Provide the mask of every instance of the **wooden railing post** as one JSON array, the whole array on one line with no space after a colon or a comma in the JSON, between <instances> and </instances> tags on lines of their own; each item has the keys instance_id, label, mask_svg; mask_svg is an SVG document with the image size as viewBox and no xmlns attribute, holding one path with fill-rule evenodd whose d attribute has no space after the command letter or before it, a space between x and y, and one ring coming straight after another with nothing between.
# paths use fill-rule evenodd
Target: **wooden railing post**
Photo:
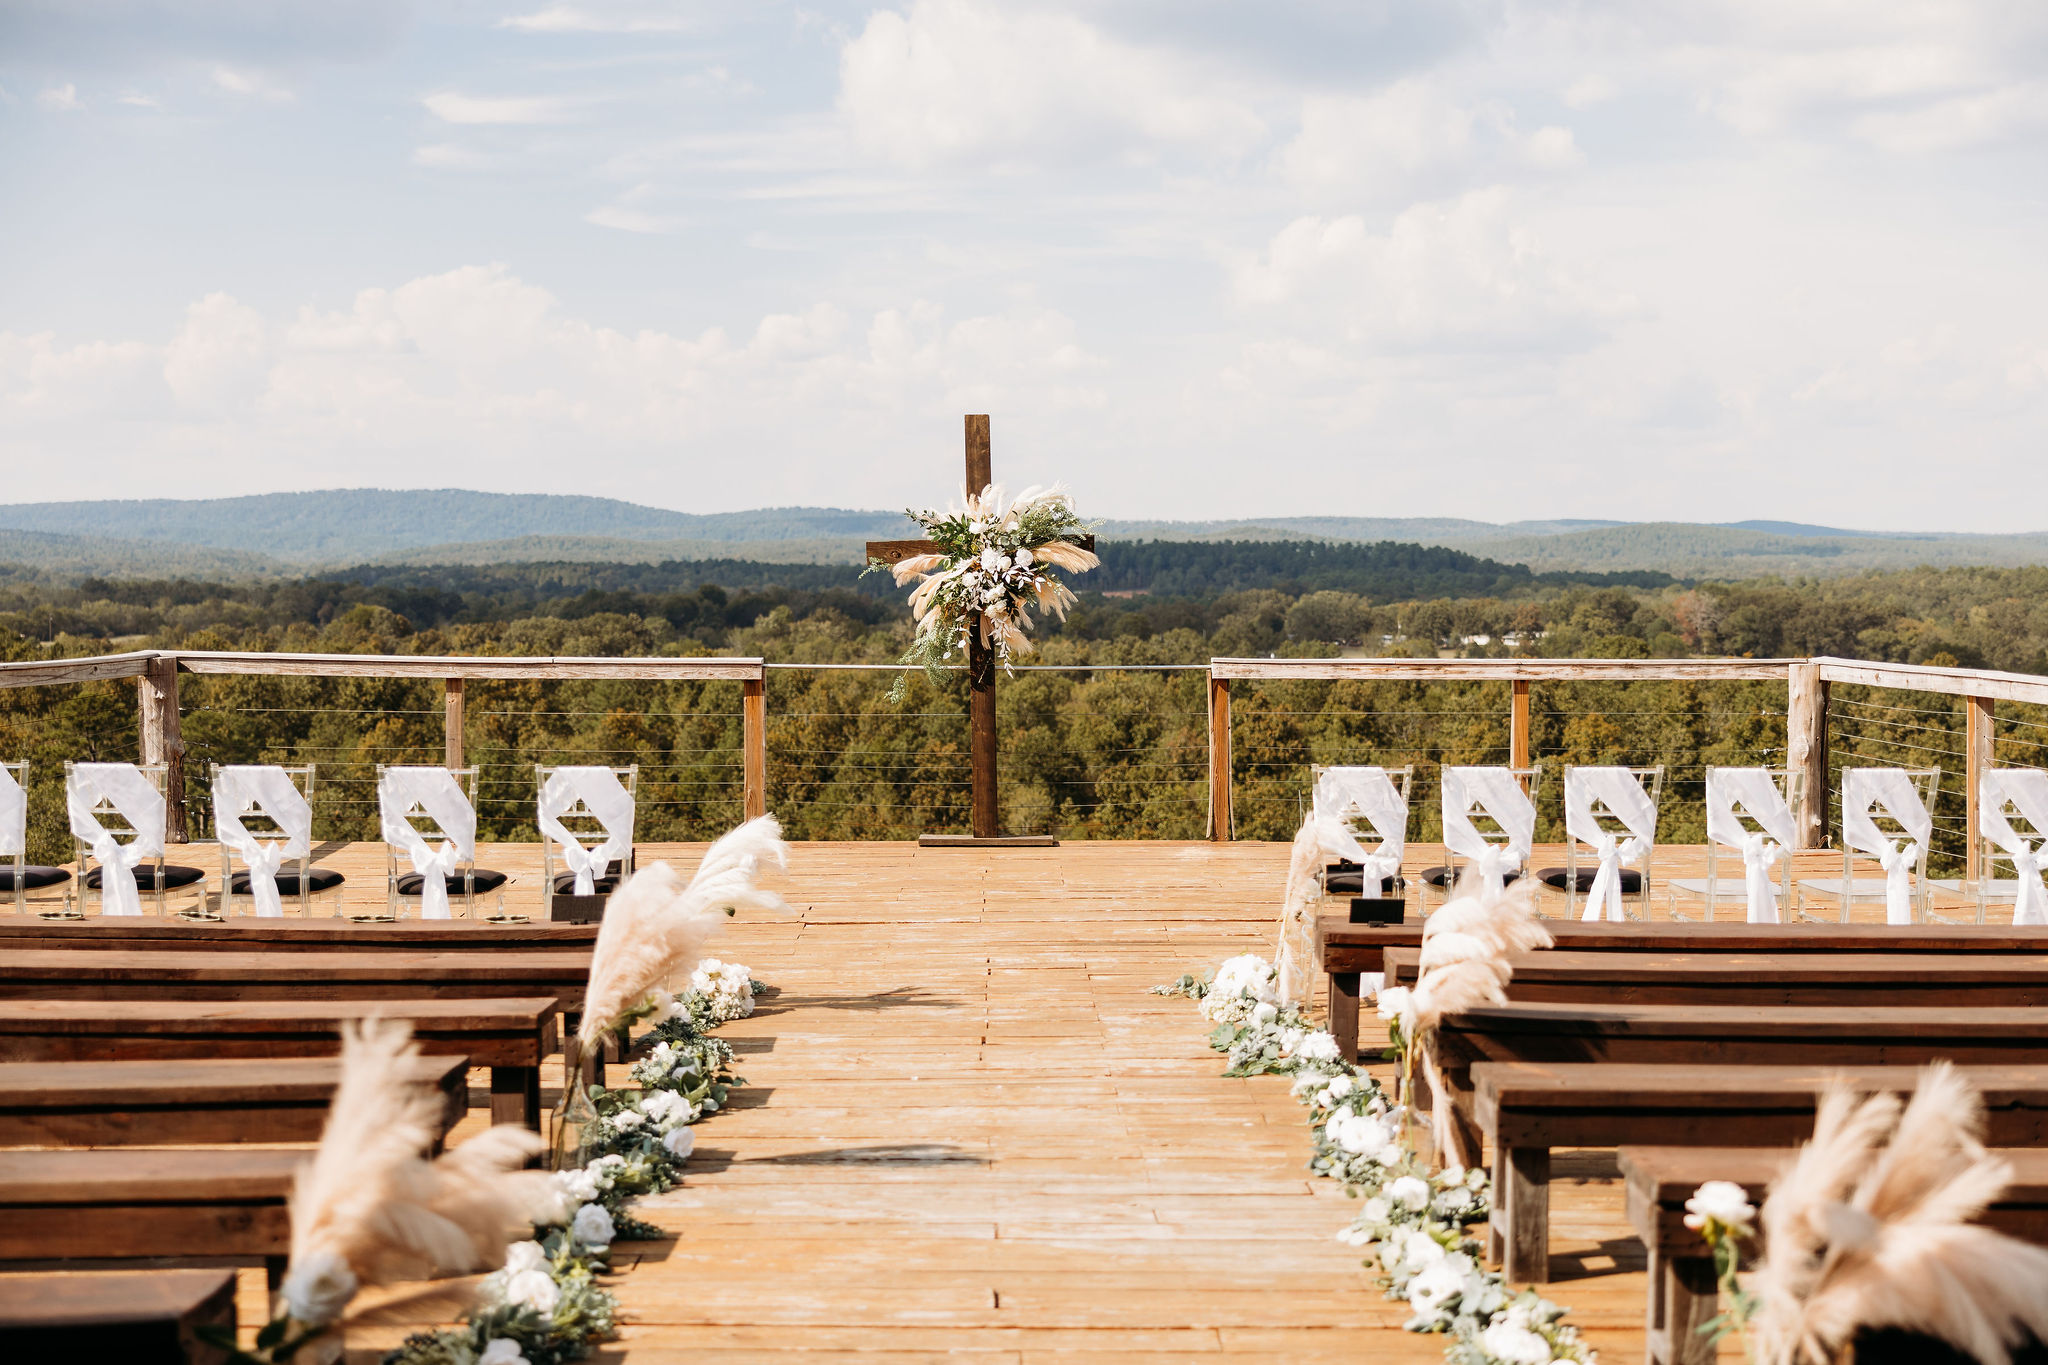
<instances>
[{"instance_id":1,"label":"wooden railing post","mask_svg":"<svg viewBox=\"0 0 2048 1365\"><path fill-rule=\"evenodd\" d=\"M743 679L743 797L745 818L751 819L766 814L765 678Z\"/></svg>"},{"instance_id":2,"label":"wooden railing post","mask_svg":"<svg viewBox=\"0 0 2048 1365\"><path fill-rule=\"evenodd\" d=\"M142 764L163 764L166 769L166 841L176 844L190 841L185 803L185 749L181 736L177 656L160 655L148 661L137 681Z\"/></svg>"},{"instance_id":3,"label":"wooden railing post","mask_svg":"<svg viewBox=\"0 0 2048 1365\"><path fill-rule=\"evenodd\" d=\"M1209 763L1209 808L1208 837L1215 842L1229 841L1233 838L1231 701L1229 679L1216 677L1212 671L1208 676Z\"/></svg>"},{"instance_id":4,"label":"wooden railing post","mask_svg":"<svg viewBox=\"0 0 2048 1365\"><path fill-rule=\"evenodd\" d=\"M1526 679L1514 679L1511 684L1512 692L1510 740L1510 766L1517 769L1527 769L1530 765L1530 681Z\"/></svg>"},{"instance_id":5,"label":"wooden railing post","mask_svg":"<svg viewBox=\"0 0 2048 1365\"><path fill-rule=\"evenodd\" d=\"M1980 860L1980 784L1983 773L1994 766L1995 700L1987 697L1965 697L1966 712L1965 775L1966 787L1966 877L1974 881L1985 873Z\"/></svg>"},{"instance_id":6,"label":"wooden railing post","mask_svg":"<svg viewBox=\"0 0 2048 1365\"><path fill-rule=\"evenodd\" d=\"M444 683L445 694L444 745L446 766L451 769L461 769L464 765L465 682L463 678L447 678Z\"/></svg>"},{"instance_id":7,"label":"wooden railing post","mask_svg":"<svg viewBox=\"0 0 2048 1365\"><path fill-rule=\"evenodd\" d=\"M1804 774L1800 802L1795 814L1799 848L1812 849L1825 846L1829 800L1828 781L1828 702L1830 687L1821 677L1818 662L1793 662L1788 668L1787 767Z\"/></svg>"}]
</instances>

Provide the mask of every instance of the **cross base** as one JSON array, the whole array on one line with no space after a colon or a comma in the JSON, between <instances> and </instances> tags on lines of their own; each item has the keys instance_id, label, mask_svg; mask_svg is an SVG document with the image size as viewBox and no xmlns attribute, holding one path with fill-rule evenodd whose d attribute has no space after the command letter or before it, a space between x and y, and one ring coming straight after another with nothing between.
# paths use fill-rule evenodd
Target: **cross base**
<instances>
[{"instance_id":1,"label":"cross base","mask_svg":"<svg viewBox=\"0 0 2048 1365\"><path fill-rule=\"evenodd\" d=\"M1051 836L1011 836L981 837L960 834L926 833L918 837L918 847L948 848L1057 847L1061 841Z\"/></svg>"}]
</instances>

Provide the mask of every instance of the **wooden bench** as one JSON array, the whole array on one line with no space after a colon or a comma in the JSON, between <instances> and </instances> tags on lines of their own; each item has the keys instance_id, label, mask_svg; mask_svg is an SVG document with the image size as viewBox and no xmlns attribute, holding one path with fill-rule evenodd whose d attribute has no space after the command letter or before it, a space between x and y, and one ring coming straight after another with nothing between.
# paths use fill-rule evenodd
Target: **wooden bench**
<instances>
[{"instance_id":1,"label":"wooden bench","mask_svg":"<svg viewBox=\"0 0 2048 1365\"><path fill-rule=\"evenodd\" d=\"M12 949L0 951L0 999L53 999L149 1001L228 999L249 1001L508 998L552 996L569 1008L581 1006L589 969L589 954L565 953L310 952Z\"/></svg>"},{"instance_id":2,"label":"wooden bench","mask_svg":"<svg viewBox=\"0 0 2048 1365\"><path fill-rule=\"evenodd\" d=\"M1772 953L1740 952L1684 953L1548 950L1515 955L1507 994L1512 1001L1695 1005L1707 1010L1726 1005L1859 1005L2048 1006L2048 954ZM1413 986L1418 976L1419 949L1387 948L1385 958L1389 983Z\"/></svg>"},{"instance_id":3,"label":"wooden bench","mask_svg":"<svg viewBox=\"0 0 2048 1365\"><path fill-rule=\"evenodd\" d=\"M193 1330L206 1325L236 1329L235 1274L221 1270L152 1270L0 1275L0 1359L19 1361L119 1362L123 1365L222 1365L227 1353L200 1341Z\"/></svg>"},{"instance_id":4,"label":"wooden bench","mask_svg":"<svg viewBox=\"0 0 2048 1365\"><path fill-rule=\"evenodd\" d=\"M1546 920L1558 950L1599 951L1826 953L2048 953L2048 928L1983 925L1846 925L1653 922L1620 923ZM1384 952L1389 947L1419 949L1423 925L1419 919L1384 925L1353 924L1340 916L1322 916L1317 921L1318 952L1329 978L1328 1023L1346 1057L1356 1057L1361 974L1385 971Z\"/></svg>"},{"instance_id":5,"label":"wooden bench","mask_svg":"<svg viewBox=\"0 0 2048 1365\"><path fill-rule=\"evenodd\" d=\"M0 1147L53 1147L317 1142L339 1077L338 1058L287 1059L132 1060L0 1063ZM416 1083L438 1087L446 1099L441 1136L459 1122L467 1111L467 1055L416 1058L408 1068Z\"/></svg>"},{"instance_id":6,"label":"wooden bench","mask_svg":"<svg viewBox=\"0 0 2048 1365\"><path fill-rule=\"evenodd\" d=\"M153 917L98 917L80 921L45 921L8 916L0 919L0 943L7 952L17 948L89 948L257 951L370 951L491 952L524 951L578 952L587 960L599 925L545 922L502 925L473 920L410 920L386 923L358 923L336 918L233 918L215 923Z\"/></svg>"},{"instance_id":7,"label":"wooden bench","mask_svg":"<svg viewBox=\"0 0 2048 1365\"><path fill-rule=\"evenodd\" d=\"M289 1252L290 1230L286 1202L295 1169L310 1156L310 1148L239 1148L223 1149L0 1150L0 1262L48 1263L158 1259L265 1265L275 1281Z\"/></svg>"},{"instance_id":8,"label":"wooden bench","mask_svg":"<svg viewBox=\"0 0 2048 1365\"><path fill-rule=\"evenodd\" d=\"M1677 1066L1762 1066L1917 1065L1944 1058L1962 1065L2048 1065L2048 1007L1967 1008L1912 1006L1727 1006L1708 1011L1695 1006L1646 1005L1614 1006L1578 1003L1509 1003L1447 1016L1432 1033L1430 1045L1454 1111L1435 1120L1452 1125L1453 1146L1475 1160L1480 1149L1470 1068L1480 1062L1620 1063ZM1415 1096L1419 1106L1431 1103L1426 1086Z\"/></svg>"},{"instance_id":9,"label":"wooden bench","mask_svg":"<svg viewBox=\"0 0 2048 1365\"><path fill-rule=\"evenodd\" d=\"M523 1122L538 1130L540 1114L540 1065L559 1048L557 1001L551 997L442 1000L338 1001L190 1001L0 1000L0 1060L21 1062L189 1058L284 1058L337 1056L342 1022L374 1016L411 1020L423 1051L430 1055L466 1055L474 1065L491 1067L491 1107L493 1122Z\"/></svg>"},{"instance_id":10,"label":"wooden bench","mask_svg":"<svg viewBox=\"0 0 2048 1365\"><path fill-rule=\"evenodd\" d=\"M1911 1091L1921 1072L1914 1066L1695 1066L1488 1062L1472 1066L1476 1126L1493 1154L1493 1212L1488 1231L1491 1251L1513 1282L1548 1280L1548 1216L1552 1147L1614 1148L1638 1144L1679 1145L1702 1143L1771 1147L1793 1146L1811 1136L1817 1094L1832 1076L1845 1076L1863 1091ZM1962 1067L1985 1098L1988 1142L2003 1147L2048 1147L2048 1065Z\"/></svg>"},{"instance_id":11,"label":"wooden bench","mask_svg":"<svg viewBox=\"0 0 2048 1365\"><path fill-rule=\"evenodd\" d=\"M1654 1365L1711 1365L1716 1351L1697 1328L1717 1314L1717 1284L1710 1252L1696 1231L1683 1225L1684 1203L1706 1180L1727 1180L1744 1186L1752 1203L1761 1204L1767 1185L1794 1155L1792 1151L1750 1148L1686 1148L1626 1146L1618 1154L1626 1186L1627 1216L1649 1253L1646 1359ZM2027 1242L2048 1246L2048 1149L1999 1150L2013 1166L2014 1181L1979 1221ZM1746 1262L1761 1255L1761 1239L1743 1247Z\"/></svg>"}]
</instances>

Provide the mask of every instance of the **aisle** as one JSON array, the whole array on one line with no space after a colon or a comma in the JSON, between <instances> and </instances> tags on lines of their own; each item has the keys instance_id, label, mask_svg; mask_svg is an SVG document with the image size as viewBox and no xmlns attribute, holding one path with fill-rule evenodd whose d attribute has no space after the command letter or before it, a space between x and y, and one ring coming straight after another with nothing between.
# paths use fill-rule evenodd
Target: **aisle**
<instances>
[{"instance_id":1,"label":"aisle","mask_svg":"<svg viewBox=\"0 0 2048 1365\"><path fill-rule=\"evenodd\" d=\"M1027 851L918 850L908 845L798 845L788 885L800 917L741 921L714 952L744 961L777 989L752 1019L727 1026L749 1084L735 1110L703 1124L685 1185L644 1205L649 1219L682 1232L681 1241L652 1245L620 1283L627 1328L614 1348L635 1365L760 1361L1160 1362L1222 1354L1302 1361L1440 1361L1443 1340L1401 1333L1402 1307L1383 1300L1355 1251L1332 1239L1354 1208L1330 1182L1309 1179L1301 1112L1279 1079L1225 1080L1189 1004L1147 994L1147 987L1237 951L1270 951L1272 913L1286 854L1280 846L1113 843ZM1553 1287L1612 1361L1640 1354L1643 1275L1611 1272L1630 1252L1615 1186L1559 1184L1558 1241L1580 1240L1589 1277Z\"/></svg>"}]
</instances>

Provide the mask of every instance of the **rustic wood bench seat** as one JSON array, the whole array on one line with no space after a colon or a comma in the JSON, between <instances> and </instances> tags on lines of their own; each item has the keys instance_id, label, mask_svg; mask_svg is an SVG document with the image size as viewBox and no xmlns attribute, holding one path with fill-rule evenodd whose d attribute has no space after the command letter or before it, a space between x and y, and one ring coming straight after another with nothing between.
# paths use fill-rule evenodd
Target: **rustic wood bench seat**
<instances>
[{"instance_id":1,"label":"rustic wood bench seat","mask_svg":"<svg viewBox=\"0 0 2048 1365\"><path fill-rule=\"evenodd\" d=\"M1911 1091L1922 1071L1916 1066L1697 1066L1486 1062L1471 1067L1477 1128L1492 1151L1494 1208L1488 1229L1491 1251L1514 1282L1547 1281L1550 1158L1551 1148L1704 1143L1766 1147L1793 1146L1811 1136L1817 1094L1831 1077L1843 1076L1863 1091ZM1962 1067L1985 1098L1988 1143L2004 1147L2048 1147L2048 1064Z\"/></svg>"},{"instance_id":2,"label":"rustic wood bench seat","mask_svg":"<svg viewBox=\"0 0 2048 1365\"><path fill-rule=\"evenodd\" d=\"M337 918L233 918L215 923L144 916L62 921L0 919L0 945L15 948L113 948L133 950L152 948L242 951L413 951L456 952L476 950L578 952L588 958L598 924L555 923L497 924L475 920L414 920L359 923Z\"/></svg>"},{"instance_id":3,"label":"rustic wood bench seat","mask_svg":"<svg viewBox=\"0 0 2048 1365\"><path fill-rule=\"evenodd\" d=\"M1697 1233L1683 1224L1684 1203L1706 1180L1727 1180L1744 1186L1752 1203L1761 1204L1767 1186L1794 1154L1791 1150L1760 1148L1625 1146L1618 1153L1626 1188L1627 1217L1648 1250L1650 1279L1646 1317L1648 1361L1655 1365L1711 1365L1716 1350L1697 1329L1716 1314L1717 1284L1710 1252ZM2048 1149L1998 1150L2013 1167L2013 1182L1979 1221L2030 1243L2048 1246ZM1760 1243L1744 1246L1745 1260L1761 1254Z\"/></svg>"},{"instance_id":4,"label":"rustic wood bench seat","mask_svg":"<svg viewBox=\"0 0 2048 1365\"><path fill-rule=\"evenodd\" d=\"M0 1358L16 1361L118 1362L122 1365L219 1365L226 1353L199 1341L192 1329L206 1325L236 1329L235 1274L225 1270L174 1269L0 1275Z\"/></svg>"},{"instance_id":5,"label":"rustic wood bench seat","mask_svg":"<svg viewBox=\"0 0 2048 1365\"><path fill-rule=\"evenodd\" d=\"M265 1265L276 1273L289 1251L290 1232L286 1201L295 1168L310 1156L310 1148L0 1150L0 1262L47 1262L158 1259Z\"/></svg>"},{"instance_id":6,"label":"rustic wood bench seat","mask_svg":"<svg viewBox=\"0 0 2048 1365\"><path fill-rule=\"evenodd\" d=\"M1451 1124L1455 1147L1476 1157L1480 1148L1470 1067L1481 1062L1621 1063L1673 1066L1762 1066L1917 1065L1943 1058L1962 1065L2048 1065L2048 1007L1967 1008L1914 1006L1727 1006L1709 1010L1697 1006L1512 1003L1446 1016L1432 1033L1430 1046L1454 1111L1438 1120ZM1416 1094L1419 1105L1430 1103L1426 1086Z\"/></svg>"},{"instance_id":7,"label":"rustic wood bench seat","mask_svg":"<svg viewBox=\"0 0 2048 1365\"><path fill-rule=\"evenodd\" d=\"M474 1065L492 1067L492 1121L525 1123L537 1129L540 1115L539 1067L559 1047L557 1002L552 996L442 1000L330 1001L208 1001L0 1000L0 1061L148 1060L170 1058L276 1058L338 1056L342 1022L375 1016L410 1020L423 1051L430 1055L466 1055Z\"/></svg>"},{"instance_id":8,"label":"rustic wood bench seat","mask_svg":"<svg viewBox=\"0 0 2048 1365\"><path fill-rule=\"evenodd\" d=\"M1513 956L1508 995L1513 1002L1580 1001L1615 1004L1693 1004L1709 1009L1724 1005L1947 1005L1979 1007L2048 1005L2048 954L1769 953L1747 952L1682 953L1545 950ZM1419 949L1388 948L1385 955L1389 983L1413 986L1418 976Z\"/></svg>"},{"instance_id":9,"label":"rustic wood bench seat","mask_svg":"<svg viewBox=\"0 0 2048 1365\"><path fill-rule=\"evenodd\" d=\"M1782 924L1577 921L1545 921L1561 951L1830 953L2048 953L2048 927L1977 925ZM1389 947L1419 949L1423 926L1419 918L1386 925L1354 924L1340 916L1321 916L1317 922L1318 951L1329 980L1329 1027L1347 1056L1356 1057L1361 974L1385 971L1384 952Z\"/></svg>"},{"instance_id":10,"label":"rustic wood bench seat","mask_svg":"<svg viewBox=\"0 0 2048 1365\"><path fill-rule=\"evenodd\" d=\"M588 953L360 952L341 953L234 951L8 949L0 952L0 999L71 999L152 1001L230 999L247 1001L505 998L548 995L569 1007L580 1006L590 970Z\"/></svg>"},{"instance_id":11,"label":"rustic wood bench seat","mask_svg":"<svg viewBox=\"0 0 2048 1365\"><path fill-rule=\"evenodd\" d=\"M0 1147L53 1147L262 1143L310 1143L318 1140L341 1071L337 1058L275 1059L187 1059L0 1063ZM467 1055L418 1057L406 1068L414 1082L439 1088L446 1100L440 1133L444 1135L467 1111Z\"/></svg>"}]
</instances>

